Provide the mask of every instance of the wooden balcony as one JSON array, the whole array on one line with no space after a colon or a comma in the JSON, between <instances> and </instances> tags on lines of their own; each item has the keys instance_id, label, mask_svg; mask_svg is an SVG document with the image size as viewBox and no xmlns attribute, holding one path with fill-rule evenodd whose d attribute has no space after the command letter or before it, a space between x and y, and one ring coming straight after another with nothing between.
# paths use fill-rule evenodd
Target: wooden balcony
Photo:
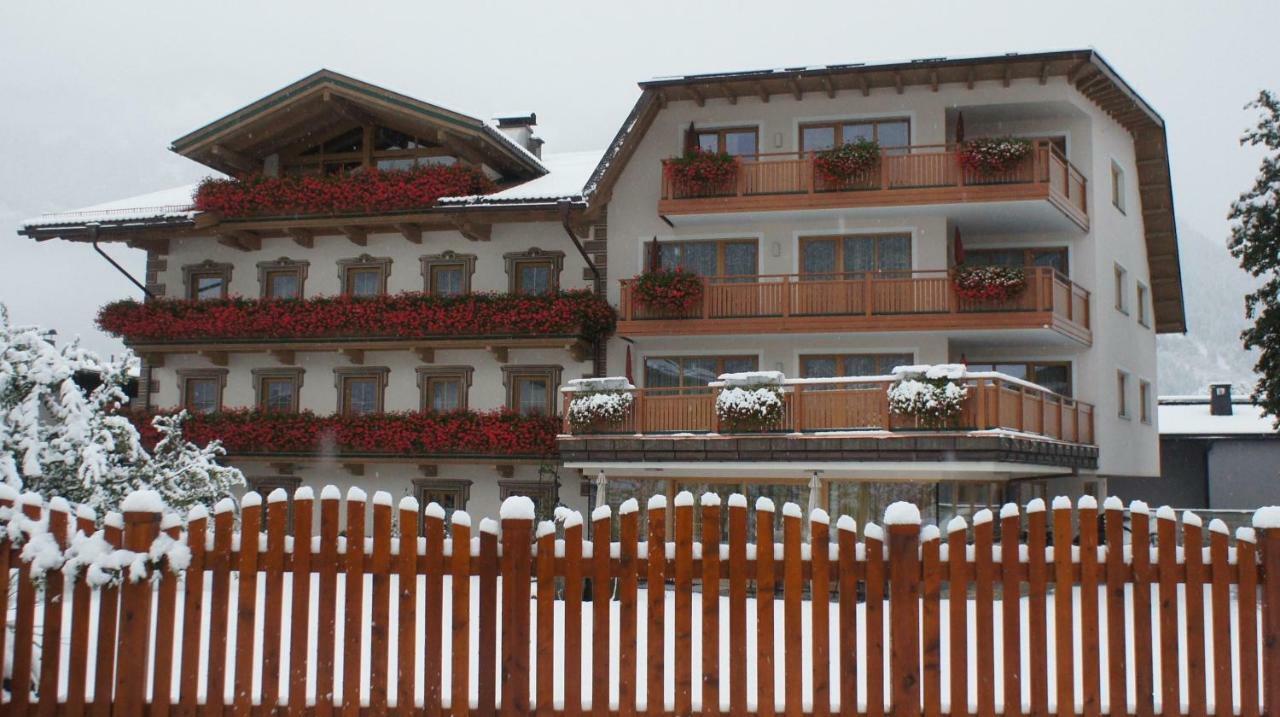
<instances>
[{"instance_id":1,"label":"wooden balcony","mask_svg":"<svg viewBox=\"0 0 1280 717\"><path fill-rule=\"evenodd\" d=\"M757 434L834 434L846 432L905 433L926 431L946 433L1003 430L1069 443L1094 445L1093 405L1051 392L1043 387L998 373L974 373L963 379L969 390L964 407L954 424L942 429L922 427L914 418L890 413L887 391L894 382L893 376L824 379L790 379L783 386L785 410L782 419ZM634 399L625 420L576 432L566 421L564 433L576 436L631 435L669 437L673 434L722 434L715 409L717 387L633 389ZM565 392L563 416L574 394Z\"/></svg>"},{"instance_id":2,"label":"wooden balcony","mask_svg":"<svg viewBox=\"0 0 1280 717\"><path fill-rule=\"evenodd\" d=\"M681 315L648 308L633 298L632 280L621 280L618 332L624 336L687 335L1024 329L1048 330L1086 345L1091 344L1089 292L1049 267L1036 267L1027 271L1027 290L1007 302L972 301L956 294L949 270L886 272L867 272L856 274L725 276L704 278L703 295L699 305Z\"/></svg>"},{"instance_id":3,"label":"wooden balcony","mask_svg":"<svg viewBox=\"0 0 1280 717\"><path fill-rule=\"evenodd\" d=\"M1020 164L1005 172L990 175L962 167L956 145L921 145L885 149L878 166L840 183L826 182L814 169L814 153L768 153L741 157L736 177L722 185L698 188L681 187L667 179L664 170L658 212L664 216L817 209L838 209L945 204L1037 201L1047 203L1084 231L1089 227L1085 177L1048 141L1036 141L1031 152Z\"/></svg>"}]
</instances>

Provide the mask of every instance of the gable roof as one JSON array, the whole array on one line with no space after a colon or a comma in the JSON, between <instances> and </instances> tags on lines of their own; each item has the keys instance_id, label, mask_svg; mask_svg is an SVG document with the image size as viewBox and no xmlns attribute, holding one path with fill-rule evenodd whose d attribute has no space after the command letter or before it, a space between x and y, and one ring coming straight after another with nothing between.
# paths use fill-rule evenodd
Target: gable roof
<instances>
[{"instance_id":1,"label":"gable roof","mask_svg":"<svg viewBox=\"0 0 1280 717\"><path fill-rule=\"evenodd\" d=\"M486 162L523 178L539 177L547 171L538 158L487 121L405 95L326 69L322 69L174 140L170 150L224 172L234 174L243 169L239 156L255 157L268 154L276 147L295 142L315 134L317 127L331 126L340 121L376 122L405 131L427 134L462 151L473 152Z\"/></svg>"},{"instance_id":2,"label":"gable roof","mask_svg":"<svg viewBox=\"0 0 1280 717\"><path fill-rule=\"evenodd\" d=\"M670 101L690 100L702 104L708 99L791 94L798 98L809 92L835 93L840 90L859 90L865 95L876 88L986 81L1041 80L1060 75L1133 135L1156 328L1159 333L1186 332L1186 324L1165 124L1159 114L1093 49L1023 54L1016 53L968 58L932 58L874 64L851 64L712 73L660 78L639 83L642 93L588 181L586 192L594 210L607 203L620 173L659 111Z\"/></svg>"}]
</instances>

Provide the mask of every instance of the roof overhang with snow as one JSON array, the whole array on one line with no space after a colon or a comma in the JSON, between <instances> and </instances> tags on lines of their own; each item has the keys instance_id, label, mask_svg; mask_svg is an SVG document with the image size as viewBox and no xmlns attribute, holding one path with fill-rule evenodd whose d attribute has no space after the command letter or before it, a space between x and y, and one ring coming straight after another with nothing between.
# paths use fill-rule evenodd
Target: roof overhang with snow
<instances>
[{"instance_id":1,"label":"roof overhang with snow","mask_svg":"<svg viewBox=\"0 0 1280 717\"><path fill-rule=\"evenodd\" d=\"M972 87L975 82L1029 80L1045 82L1051 77L1062 77L1134 136L1134 140L1156 328L1159 333L1185 333L1186 326L1165 124L1159 114L1092 49L1023 54L1010 54L968 58L932 58L877 64L854 64L701 74L655 79L640 83L642 93L587 184L587 193L594 209L605 205L623 168L658 113L668 102L685 100L703 104L709 99L787 95L801 98L807 93L822 93L832 97L839 90L853 90L868 94L875 89L959 83Z\"/></svg>"},{"instance_id":2,"label":"roof overhang with snow","mask_svg":"<svg viewBox=\"0 0 1280 717\"><path fill-rule=\"evenodd\" d=\"M512 178L527 179L543 175L547 171L538 158L489 123L474 117L382 88L324 68L173 141L170 150L227 174L237 175L260 170L263 158L286 147L323 139L325 134L345 125L379 125L431 139L469 161L489 165Z\"/></svg>"}]
</instances>

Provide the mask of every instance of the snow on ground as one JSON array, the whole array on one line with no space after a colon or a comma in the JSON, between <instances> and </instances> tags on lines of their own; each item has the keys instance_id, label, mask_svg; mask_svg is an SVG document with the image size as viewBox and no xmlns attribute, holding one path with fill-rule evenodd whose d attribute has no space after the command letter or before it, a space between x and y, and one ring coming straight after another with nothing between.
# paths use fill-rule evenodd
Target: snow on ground
<instances>
[{"instance_id":1,"label":"snow on ground","mask_svg":"<svg viewBox=\"0 0 1280 717\"><path fill-rule=\"evenodd\" d=\"M995 683L983 683L984 689L994 690L997 712L1003 708L1002 604L996 600L993 634L977 635L975 601L968 603L969 712L976 710L979 679L977 673L977 646L981 641L995 646ZM646 590L640 588L637 599L637 703L642 710L646 704L647 627L649 620ZM675 674L674 593L667 591L664 612L665 710L673 710ZM785 646L798 638L786 631L781 598L774 602L775 706L781 710L784 696ZM387 695L391 704L395 705L398 641L405 636L394 627L398 622L398 577L390 576L390 622ZM444 638L442 692L446 706L452 702L451 608L452 586L448 576L444 580L444 604L440 616ZM238 576L232 574L231 597L228 603L228 656L222 671L225 677L224 700L231 702L235 671ZM803 656L803 691L806 711L812 709L812 646L811 605L805 601L799 638ZM469 702L475 708L478 700L478 636L479 592L478 578L471 578L471 636L469 660L471 676ZM727 711L729 695L729 642L728 597L720 597L720 706ZM583 603L582 632L583 636L582 677L584 708L591 705L593 604ZM747 600L747 673L748 709L756 708L756 600ZM364 576L362 672L361 700L368 705L369 683L372 577ZM338 576L334 692L340 704L343 692L343 648L345 621L342 613L345 602L344 577ZM833 603L830 613L830 677L832 710L839 708L839 676L842 657L838 648L840 631L839 612ZM610 648L610 706L617 709L619 676L619 602L611 601ZM254 700L258 704L262 686L261 661L264 639L262 618L265 613L265 576L260 574L257 592L258 618L253 649L255 653ZM425 577L419 577L417 613L419 627L414 637L418 661L415 695L419 707L423 700L423 672L425 600ZM286 609L291 603L291 576L285 575L283 601L286 611L281 638L281 674L287 678L280 699L281 705L288 701L287 679L292 650L297 642L288 635L290 620ZM949 601L941 600L941 638L943 710L949 710L950 672ZM859 711L866 710L866 624L865 603L857 607ZM1028 710L1030 697L1029 631L1029 600L1021 598L1021 611L1023 651L1021 662L1023 709ZM1052 676L1055 670L1054 594L1046 599L1050 710L1057 709ZM305 645L313 658L316 652L319 577L311 576L310 625ZM694 639L692 647L693 678L692 683L694 709L700 709L702 697L700 640ZM1125 661L1129 671L1127 709L1132 714L1135 703L1134 679L1133 626L1131 617L1126 641L1129 646ZM1183 688L1181 711L1188 710L1185 609L1181 611L1180 635L1183 645L1180 667ZM563 707L563 642L557 641L555 653L555 708ZM1081 662L1081 630L1076 628L1075 641L1076 712L1082 709ZM205 575L202 628L207 645L212 594L211 576ZM170 692L176 699L179 676L185 671L180 664L183 641L180 636L174 642L174 677ZM1152 644L1159 645L1158 586L1152 586ZM1102 678L1102 712L1110 710L1111 697L1108 693L1106 652L1099 667ZM205 700L209 670L207 648L201 657L199 694L202 704ZM695 594L692 601L692 635L701 635L701 595ZM309 659L307 704L315 704L316 659ZM535 701L537 673L535 645L530 644L530 679L531 703ZM1232 645L1235 703L1239 707L1239 681L1238 645ZM555 636L563 636L564 602L555 602ZM1219 637L1213 633L1212 624L1207 620L1205 625L1195 627L1204 631L1208 651ZM175 625L181 625L183 616L183 588L179 586ZM1157 665L1154 671L1156 710L1160 710L1160 671ZM1214 711L1213 670L1208 670L1209 711ZM1104 617L1098 627L1098 641L1105 651L1107 631ZM95 590L89 635L97 636ZM65 699L68 677L65 666L60 677L60 696ZM1099 588L1099 615L1106 615L1106 591ZM1079 588L1074 588L1075 622L1080 623ZM64 647L69 636L70 609L64 612ZM536 598L530 602L531 625L536 625ZM889 643L888 604L885 608L885 644ZM96 653L96 640L89 645L90 663ZM1233 594L1232 625L1235 630L1236 614ZM1210 614L1210 597L1206 591L1206 615ZM1179 587L1179 601L1185 601L1183 587ZM37 635L43 616L37 612ZM1131 607L1131 594L1127 594L1126 603ZM1205 664L1212 665L1212 658L1206 657ZM886 677L885 695L890 695ZM154 660L147 667L154 670Z\"/></svg>"}]
</instances>

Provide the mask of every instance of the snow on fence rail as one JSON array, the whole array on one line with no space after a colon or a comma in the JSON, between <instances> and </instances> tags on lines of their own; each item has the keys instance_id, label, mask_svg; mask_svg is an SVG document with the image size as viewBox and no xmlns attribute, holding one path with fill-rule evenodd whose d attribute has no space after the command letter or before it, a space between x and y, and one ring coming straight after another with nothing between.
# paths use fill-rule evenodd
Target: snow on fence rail
<instances>
[{"instance_id":1,"label":"snow on fence rail","mask_svg":"<svg viewBox=\"0 0 1280 717\"><path fill-rule=\"evenodd\" d=\"M1232 540L1219 520L1204 531L1198 518L1161 509L1153 521L1144 505L1107 501L1101 515L1093 499L1005 507L998 518L983 510L971 526L953 519L945 539L908 504L891 505L883 527L840 518L833 529L819 509L805 522L798 507L759 501L753 515L737 494L723 510L717 497L677 496L671 517L661 496L650 501L646 517L631 500L618 511L618 541L595 551L579 513L561 513L562 527L535 521L527 498L504 503L501 523L485 519L473 534L469 516L457 511L446 525L441 507L374 495L371 527L364 492L322 491L316 527L312 492L304 487L289 504L284 491L241 499L238 525L267 527L238 533L231 500L178 521L147 495L132 498L97 531L91 512L72 514L65 500L0 494L0 595L6 595L14 628L0 631L0 648L13 672L0 711L7 715L190 715L451 716L784 715L791 717L989 715L1275 715L1280 694L1280 509L1264 509ZM592 535L612 536L613 517L607 508L592 513ZM748 542L748 521L755 521L756 545Z\"/></svg>"}]
</instances>

